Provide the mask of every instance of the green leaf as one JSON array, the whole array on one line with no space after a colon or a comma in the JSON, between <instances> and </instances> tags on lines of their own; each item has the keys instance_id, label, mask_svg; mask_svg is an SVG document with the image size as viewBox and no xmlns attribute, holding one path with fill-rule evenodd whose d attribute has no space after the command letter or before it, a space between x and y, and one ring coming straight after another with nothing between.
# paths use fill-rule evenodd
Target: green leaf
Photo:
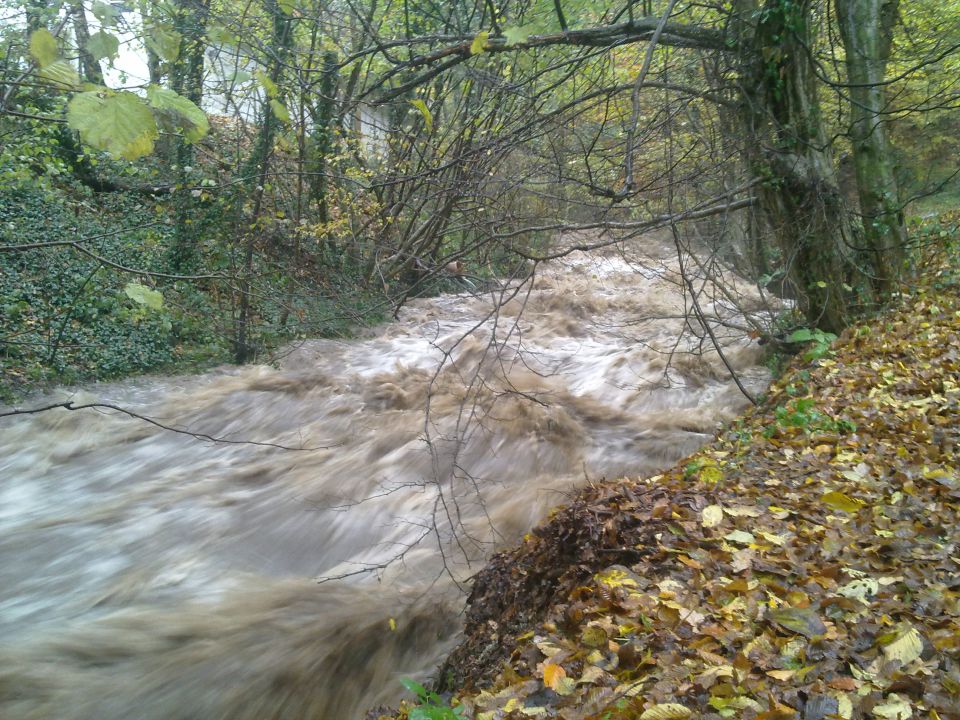
<instances>
[{"instance_id":1,"label":"green leaf","mask_svg":"<svg viewBox=\"0 0 960 720\"><path fill-rule=\"evenodd\" d=\"M277 85L265 72L259 71L254 75L263 88L268 98L275 98L278 94L279 90Z\"/></svg>"},{"instance_id":2,"label":"green leaf","mask_svg":"<svg viewBox=\"0 0 960 720\"><path fill-rule=\"evenodd\" d=\"M117 56L119 49L119 39L115 36L109 33L101 31L91 35L85 49L91 54L96 62L105 59L113 60Z\"/></svg>"},{"instance_id":3,"label":"green leaf","mask_svg":"<svg viewBox=\"0 0 960 720\"><path fill-rule=\"evenodd\" d=\"M151 289L139 283L128 283L124 288L124 293L132 300L138 304L145 306L153 310L158 310L162 309L163 303L163 297L161 293Z\"/></svg>"},{"instance_id":4,"label":"green leaf","mask_svg":"<svg viewBox=\"0 0 960 720\"><path fill-rule=\"evenodd\" d=\"M269 104L271 109L276 118L282 122L286 123L290 123L290 116L286 107L278 99L270 99Z\"/></svg>"},{"instance_id":5,"label":"green leaf","mask_svg":"<svg viewBox=\"0 0 960 720\"><path fill-rule=\"evenodd\" d=\"M63 59L55 61L39 70L38 76L63 90L71 90L80 86L80 79L76 69L72 63Z\"/></svg>"},{"instance_id":6,"label":"green leaf","mask_svg":"<svg viewBox=\"0 0 960 720\"><path fill-rule=\"evenodd\" d=\"M278 0L277 4L279 8L284 14L288 16L292 15L296 7L295 0Z\"/></svg>"},{"instance_id":7,"label":"green leaf","mask_svg":"<svg viewBox=\"0 0 960 720\"><path fill-rule=\"evenodd\" d=\"M404 688L418 696L420 698L424 698L428 694L426 689L419 683L413 680L405 678L401 678L400 681Z\"/></svg>"},{"instance_id":8,"label":"green leaf","mask_svg":"<svg viewBox=\"0 0 960 720\"><path fill-rule=\"evenodd\" d=\"M147 94L150 106L154 109L159 125L166 131L175 132L180 131L189 144L196 142L205 136L209 129L209 123L206 114L191 101L171 90L152 84L147 90Z\"/></svg>"},{"instance_id":9,"label":"green leaf","mask_svg":"<svg viewBox=\"0 0 960 720\"><path fill-rule=\"evenodd\" d=\"M814 335L813 331L808 328L800 328L792 333L786 338L788 342L796 342L796 343L813 341Z\"/></svg>"},{"instance_id":10,"label":"green leaf","mask_svg":"<svg viewBox=\"0 0 960 720\"><path fill-rule=\"evenodd\" d=\"M57 60L59 53L56 38L44 27L33 32L30 37L29 44L29 53L36 61L41 68L45 68Z\"/></svg>"},{"instance_id":11,"label":"green leaf","mask_svg":"<svg viewBox=\"0 0 960 720\"><path fill-rule=\"evenodd\" d=\"M476 35L471 44L470 49L471 55L481 54L487 46L489 35L489 31L481 31Z\"/></svg>"},{"instance_id":12,"label":"green leaf","mask_svg":"<svg viewBox=\"0 0 960 720\"><path fill-rule=\"evenodd\" d=\"M163 60L169 63L175 62L179 57L182 38L181 34L168 24L159 23L154 25L148 29L145 39L146 45Z\"/></svg>"},{"instance_id":13,"label":"green leaf","mask_svg":"<svg viewBox=\"0 0 960 720\"><path fill-rule=\"evenodd\" d=\"M525 27L512 27L504 30L503 35L506 41L507 45L516 45L526 43L530 33Z\"/></svg>"},{"instance_id":14,"label":"green leaf","mask_svg":"<svg viewBox=\"0 0 960 720\"><path fill-rule=\"evenodd\" d=\"M158 131L154 115L141 98L129 92L121 92L102 97L97 92L84 92L74 96L68 105L67 114L68 126L79 132L82 140L93 147L107 152L116 157L133 160L151 153Z\"/></svg>"},{"instance_id":15,"label":"green leaf","mask_svg":"<svg viewBox=\"0 0 960 720\"><path fill-rule=\"evenodd\" d=\"M429 134L433 132L433 120L432 115L428 107L424 101L419 99L409 101L411 105L418 109L423 116L426 128Z\"/></svg>"},{"instance_id":16,"label":"green leaf","mask_svg":"<svg viewBox=\"0 0 960 720\"><path fill-rule=\"evenodd\" d=\"M92 11L94 15L103 25L108 26L114 25L116 20L120 17L121 11L114 5L96 0L92 6Z\"/></svg>"},{"instance_id":17,"label":"green leaf","mask_svg":"<svg viewBox=\"0 0 960 720\"><path fill-rule=\"evenodd\" d=\"M207 28L207 39L210 44L215 45L223 45L236 46L239 42L237 35L226 28L218 25L212 25Z\"/></svg>"},{"instance_id":18,"label":"green leaf","mask_svg":"<svg viewBox=\"0 0 960 720\"><path fill-rule=\"evenodd\" d=\"M787 630L804 636L811 639L815 637L823 635L827 632L827 628L814 610L810 608L793 608L787 607L768 611L768 616L774 623Z\"/></svg>"}]
</instances>

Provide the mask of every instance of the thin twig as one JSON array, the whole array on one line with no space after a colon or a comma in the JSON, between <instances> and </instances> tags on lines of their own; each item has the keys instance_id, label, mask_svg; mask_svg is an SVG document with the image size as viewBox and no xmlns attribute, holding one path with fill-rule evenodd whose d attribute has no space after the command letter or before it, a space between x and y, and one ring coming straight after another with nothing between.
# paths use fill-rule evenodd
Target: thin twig
<instances>
[{"instance_id":1,"label":"thin twig","mask_svg":"<svg viewBox=\"0 0 960 720\"><path fill-rule=\"evenodd\" d=\"M119 406L107 403L86 403L77 405L71 400L33 408L19 408L0 413L0 418L36 414L56 409L64 409L72 411L88 409L108 409L148 423L163 430L192 437L196 439L218 444L249 445L268 447L291 451L311 451L335 448L339 445L331 445L307 447L301 447L288 446L275 443L247 440L235 440L213 436L208 434L188 430L167 425L149 417Z\"/></svg>"}]
</instances>

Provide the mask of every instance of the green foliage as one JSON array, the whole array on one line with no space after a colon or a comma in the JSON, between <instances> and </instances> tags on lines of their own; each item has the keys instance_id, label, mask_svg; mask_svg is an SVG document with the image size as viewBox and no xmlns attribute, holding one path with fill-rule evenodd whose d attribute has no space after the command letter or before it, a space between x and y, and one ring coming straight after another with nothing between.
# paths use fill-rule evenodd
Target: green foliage
<instances>
[{"instance_id":1,"label":"green foliage","mask_svg":"<svg viewBox=\"0 0 960 720\"><path fill-rule=\"evenodd\" d=\"M130 282L124 288L125 295L138 304L150 309L158 311L162 309L163 305L163 297L162 293L151 289L139 283Z\"/></svg>"},{"instance_id":2,"label":"green foliage","mask_svg":"<svg viewBox=\"0 0 960 720\"><path fill-rule=\"evenodd\" d=\"M145 39L146 45L162 59L169 63L176 62L179 57L182 40L182 35L169 23L157 23L148 28Z\"/></svg>"},{"instance_id":3,"label":"green foliage","mask_svg":"<svg viewBox=\"0 0 960 720\"><path fill-rule=\"evenodd\" d=\"M147 88L147 95L150 108L154 111L157 123L162 130L169 132L181 132L185 140L189 143L195 143L204 137L209 130L209 122L205 113L190 100L169 89L154 85Z\"/></svg>"},{"instance_id":4,"label":"green foliage","mask_svg":"<svg viewBox=\"0 0 960 720\"><path fill-rule=\"evenodd\" d=\"M774 412L775 421L764 429L764 436L769 438L783 433L798 430L807 433L839 433L844 434L856 431L856 425L850 421L845 419L837 420L817 409L815 400L811 397L803 397L794 399L783 405L778 406Z\"/></svg>"},{"instance_id":5,"label":"green foliage","mask_svg":"<svg viewBox=\"0 0 960 720\"><path fill-rule=\"evenodd\" d=\"M151 153L159 133L154 115L139 97L129 92L103 93L91 91L74 95L68 106L67 119L69 127L78 131L84 142L117 158L133 160Z\"/></svg>"},{"instance_id":6,"label":"green foliage","mask_svg":"<svg viewBox=\"0 0 960 720\"><path fill-rule=\"evenodd\" d=\"M486 49L490 32L482 31L476 35L471 44L470 48L470 52L473 56L481 53Z\"/></svg>"},{"instance_id":7,"label":"green foliage","mask_svg":"<svg viewBox=\"0 0 960 720\"><path fill-rule=\"evenodd\" d=\"M59 55L59 51L56 40L52 34L45 28L41 28L31 34L29 42L29 51L31 56L38 63L41 68L49 65L55 61Z\"/></svg>"},{"instance_id":8,"label":"green foliage","mask_svg":"<svg viewBox=\"0 0 960 720\"><path fill-rule=\"evenodd\" d=\"M124 91L117 92L101 89L79 93L70 100L67 111L67 121L70 128L78 131L83 141L94 148L108 152L112 157L134 160L151 154L161 129L167 132L181 132L188 143L196 142L205 136L209 129L207 117L194 103L171 90L157 86L150 86L147 91L147 102L133 93Z\"/></svg>"},{"instance_id":9,"label":"green foliage","mask_svg":"<svg viewBox=\"0 0 960 720\"><path fill-rule=\"evenodd\" d=\"M810 345L803 355L803 359L808 362L818 359L822 357L830 352L830 345L837 339L837 335L833 333L823 331L819 329L801 328L796 330L787 337L787 341L793 343L810 343Z\"/></svg>"},{"instance_id":10,"label":"green foliage","mask_svg":"<svg viewBox=\"0 0 960 720\"><path fill-rule=\"evenodd\" d=\"M526 42L530 34L527 28L523 27L509 27L504 30L503 35L508 45L515 45L522 44Z\"/></svg>"},{"instance_id":11,"label":"green foliage","mask_svg":"<svg viewBox=\"0 0 960 720\"><path fill-rule=\"evenodd\" d=\"M119 51L119 39L115 36L101 30L94 34L90 37L85 49L88 51L95 61L106 60L112 60L116 58Z\"/></svg>"},{"instance_id":12,"label":"green foliage","mask_svg":"<svg viewBox=\"0 0 960 720\"><path fill-rule=\"evenodd\" d=\"M408 690L417 696L419 705L411 709L408 714L409 720L464 720L463 708L458 707L454 708L448 704L436 693L428 691L421 684L409 679L402 679L401 684Z\"/></svg>"}]
</instances>

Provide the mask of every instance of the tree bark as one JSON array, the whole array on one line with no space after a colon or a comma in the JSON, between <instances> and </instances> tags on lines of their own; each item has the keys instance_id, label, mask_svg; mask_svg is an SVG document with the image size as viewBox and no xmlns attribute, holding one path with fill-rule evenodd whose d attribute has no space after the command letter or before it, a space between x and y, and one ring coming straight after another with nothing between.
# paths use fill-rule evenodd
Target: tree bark
<instances>
[{"instance_id":1,"label":"tree bark","mask_svg":"<svg viewBox=\"0 0 960 720\"><path fill-rule=\"evenodd\" d=\"M271 156L279 122L271 106L271 97L265 91L261 111L262 122L255 150L247 164L244 176L254 178L255 185L253 191L251 212L246 222L242 275L239 284L239 313L234 341L235 360L239 365L254 358L255 349L250 337L253 309L251 305L251 279L253 275L256 234L259 230L259 220L262 212ZM264 6L273 22L272 45L274 52L269 74L272 82L278 84L292 44L292 27L290 21L276 0L264 0Z\"/></svg>"},{"instance_id":2,"label":"tree bark","mask_svg":"<svg viewBox=\"0 0 960 720\"><path fill-rule=\"evenodd\" d=\"M103 85L103 73L99 61L95 60L87 48L90 37L89 29L83 3L79 0L71 0L70 11L73 21L74 32L79 54L81 77L88 82L99 85Z\"/></svg>"},{"instance_id":3,"label":"tree bark","mask_svg":"<svg viewBox=\"0 0 960 720\"><path fill-rule=\"evenodd\" d=\"M179 57L170 75L171 89L201 107L203 94L204 55L206 47L206 32L211 0L176 0L175 26L182 36ZM182 137L175 140L174 161L178 169L178 183L180 190L176 199L175 228L171 261L174 271L179 273L190 266L193 260L197 239L195 211L196 204L187 189L191 180L189 168L194 162L194 147Z\"/></svg>"},{"instance_id":4,"label":"tree bark","mask_svg":"<svg viewBox=\"0 0 960 720\"><path fill-rule=\"evenodd\" d=\"M754 173L763 180L757 198L782 253L786 271L801 310L810 324L837 333L849 322L845 286L850 265L847 253L851 229L837 181L817 96L814 69L811 58L810 1L765 0L761 6L754 0L740 0L738 7L743 113L747 134L745 150Z\"/></svg>"},{"instance_id":5,"label":"tree bark","mask_svg":"<svg viewBox=\"0 0 960 720\"><path fill-rule=\"evenodd\" d=\"M837 19L845 51L850 103L850 132L864 238L871 257L874 275L871 279L877 299L884 298L897 289L899 274L902 269L907 239L892 153L883 116L885 103L883 83L892 40L892 30L897 14L899 0L836 0Z\"/></svg>"}]
</instances>

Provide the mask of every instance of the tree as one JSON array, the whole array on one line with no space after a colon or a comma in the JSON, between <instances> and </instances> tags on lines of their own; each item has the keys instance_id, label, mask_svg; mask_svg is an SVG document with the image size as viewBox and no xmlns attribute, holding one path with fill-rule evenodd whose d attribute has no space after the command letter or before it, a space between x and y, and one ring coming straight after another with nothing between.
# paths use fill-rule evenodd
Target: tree
<instances>
[{"instance_id":1,"label":"tree","mask_svg":"<svg viewBox=\"0 0 960 720\"><path fill-rule=\"evenodd\" d=\"M900 0L836 0L835 5L838 25L844 46L848 81L843 89L849 94L850 120L850 133L864 237L873 267L872 283L879 297L886 296L896 290L904 259L907 241L902 202L895 173L895 157L889 142L885 116L887 102L885 96L886 72Z\"/></svg>"},{"instance_id":2,"label":"tree","mask_svg":"<svg viewBox=\"0 0 960 720\"><path fill-rule=\"evenodd\" d=\"M557 48L583 54L588 47L604 50L644 43L662 46L663 74L676 73L696 56L721 58L721 73L697 78L699 97L723 97L731 84L735 87L734 103L740 108L737 134L751 174L752 197L771 232L799 305L810 324L835 332L846 326L858 289L881 300L894 291L905 245L902 207L893 171L892 153L884 129L884 77L896 4L853 0L838 4L838 18L846 48L847 78L832 80L824 75L816 49L823 35L818 25L826 16L824 7L810 0L739 0L731 5L699 12L693 4L662 3L659 10L649 5L645 17L634 17L634 3L608 3L588 9L574 4L548 3L505 7L498 17L487 17L479 5L468 35L438 47L431 36L376 39L380 48L410 46L408 59L381 53L390 68L381 75L382 101L394 99L464 65L479 64L483 57L507 53L522 59L528 52L547 53ZM862 230L838 185L833 136L820 97L833 87L841 90L853 143ZM638 149L636 127L628 127L627 144L621 144L624 170L620 189L591 187L618 202L637 198L630 169ZM545 72L526 84L535 93L541 79L554 95L567 91ZM642 69L631 83L610 89L609 96L639 90L649 69ZM551 16L561 32L545 30ZM585 103L596 98L587 91L578 100ZM533 33L525 22L536 17ZM667 47L680 49L667 59ZM589 21L578 28L579 17Z\"/></svg>"}]
</instances>

